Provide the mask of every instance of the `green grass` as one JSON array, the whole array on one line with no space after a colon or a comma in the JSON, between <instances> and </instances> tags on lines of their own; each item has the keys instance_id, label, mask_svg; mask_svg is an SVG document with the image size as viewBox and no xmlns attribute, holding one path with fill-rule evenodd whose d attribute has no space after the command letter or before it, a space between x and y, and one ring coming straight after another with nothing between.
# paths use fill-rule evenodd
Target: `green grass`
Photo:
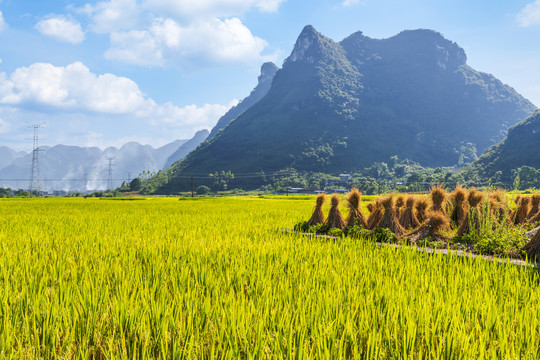
<instances>
[{"instance_id":1,"label":"green grass","mask_svg":"<svg viewBox=\"0 0 540 360\"><path fill-rule=\"evenodd\" d=\"M538 273L531 268L490 262L478 259L426 254L405 248L377 247L367 242L347 240L332 241L283 233L279 231L309 217L314 201L249 198L224 198L201 201L179 201L175 197L142 201L100 201L96 199L10 199L0 201L0 349L5 358L263 358L472 359L536 359L540 357L540 283Z\"/></svg>"}]
</instances>

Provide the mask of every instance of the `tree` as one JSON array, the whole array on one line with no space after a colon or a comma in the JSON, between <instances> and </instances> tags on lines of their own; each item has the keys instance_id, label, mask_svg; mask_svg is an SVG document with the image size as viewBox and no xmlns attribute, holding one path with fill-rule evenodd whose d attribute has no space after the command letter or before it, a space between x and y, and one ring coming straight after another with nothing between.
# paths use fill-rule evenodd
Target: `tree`
<instances>
[{"instance_id":1,"label":"tree","mask_svg":"<svg viewBox=\"0 0 540 360\"><path fill-rule=\"evenodd\" d=\"M203 185L201 185L197 187L196 191L198 195L204 195L210 193L211 189L207 186Z\"/></svg>"},{"instance_id":2,"label":"tree","mask_svg":"<svg viewBox=\"0 0 540 360\"><path fill-rule=\"evenodd\" d=\"M132 180L130 184L130 190L133 191L137 191L141 190L142 184L142 182L140 178L138 177Z\"/></svg>"}]
</instances>

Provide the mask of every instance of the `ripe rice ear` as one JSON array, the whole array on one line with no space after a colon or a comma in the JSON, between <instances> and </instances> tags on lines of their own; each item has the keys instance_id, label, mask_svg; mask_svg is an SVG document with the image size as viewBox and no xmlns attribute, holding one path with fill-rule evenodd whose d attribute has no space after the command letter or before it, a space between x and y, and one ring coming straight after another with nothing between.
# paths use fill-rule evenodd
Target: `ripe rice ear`
<instances>
[{"instance_id":1,"label":"ripe rice ear","mask_svg":"<svg viewBox=\"0 0 540 360\"><path fill-rule=\"evenodd\" d=\"M442 241L446 242L450 239L439 231L449 226L449 218L437 211L430 211L427 215L426 221L421 224L419 228L415 230L404 235L404 237L409 238L409 241L413 243L417 243L421 240L425 239L429 239L432 241Z\"/></svg>"},{"instance_id":2,"label":"ripe rice ear","mask_svg":"<svg viewBox=\"0 0 540 360\"><path fill-rule=\"evenodd\" d=\"M387 228L397 235L398 237L404 235L406 231L400 224L396 216L393 204L394 203L392 194L391 195L382 200L382 204L384 207L384 215L379 225L380 228Z\"/></svg>"},{"instance_id":3,"label":"ripe rice ear","mask_svg":"<svg viewBox=\"0 0 540 360\"><path fill-rule=\"evenodd\" d=\"M331 206L328 217L325 223L329 228L337 228L342 230L345 229L346 225L345 221L338 207L341 200L338 194L333 194L331 198Z\"/></svg>"},{"instance_id":4,"label":"ripe rice ear","mask_svg":"<svg viewBox=\"0 0 540 360\"><path fill-rule=\"evenodd\" d=\"M422 223L426 220L426 212L428 207L428 203L426 198L422 198L418 200L417 201L415 206L416 210L416 216L419 222Z\"/></svg>"},{"instance_id":5,"label":"ripe rice ear","mask_svg":"<svg viewBox=\"0 0 540 360\"><path fill-rule=\"evenodd\" d=\"M433 188L432 186L430 197L431 195L432 204L431 211L438 211L444 214L445 214L444 205L445 202L447 198L447 192L440 186L434 186Z\"/></svg>"},{"instance_id":6,"label":"ripe rice ear","mask_svg":"<svg viewBox=\"0 0 540 360\"><path fill-rule=\"evenodd\" d=\"M466 200L467 193L465 189L459 185L458 185L452 194L453 196L454 207L452 211L451 218L452 223L458 226L462 223L466 216L468 209L468 204Z\"/></svg>"},{"instance_id":7,"label":"ripe rice ear","mask_svg":"<svg viewBox=\"0 0 540 360\"><path fill-rule=\"evenodd\" d=\"M378 226L382 219L383 213L383 209L379 199L377 199L375 205L373 205L374 208L369 217L367 223L368 227L366 229L373 230Z\"/></svg>"},{"instance_id":8,"label":"ripe rice ear","mask_svg":"<svg viewBox=\"0 0 540 360\"><path fill-rule=\"evenodd\" d=\"M326 198L326 194L322 193L316 197L316 204L312 215L310 219L309 219L307 223L310 227L311 226L324 223L325 221L324 215L322 209L322 207L324 203Z\"/></svg>"},{"instance_id":9,"label":"ripe rice ear","mask_svg":"<svg viewBox=\"0 0 540 360\"><path fill-rule=\"evenodd\" d=\"M347 196L346 200L348 204L349 210L349 214L346 222L347 226L352 226L359 225L367 229L367 219L361 209L361 193L354 187Z\"/></svg>"},{"instance_id":10,"label":"ripe rice ear","mask_svg":"<svg viewBox=\"0 0 540 360\"><path fill-rule=\"evenodd\" d=\"M400 225L405 229L410 229L418 227L420 224L414 212L415 198L411 196L407 198L405 210L402 213L399 219Z\"/></svg>"}]
</instances>

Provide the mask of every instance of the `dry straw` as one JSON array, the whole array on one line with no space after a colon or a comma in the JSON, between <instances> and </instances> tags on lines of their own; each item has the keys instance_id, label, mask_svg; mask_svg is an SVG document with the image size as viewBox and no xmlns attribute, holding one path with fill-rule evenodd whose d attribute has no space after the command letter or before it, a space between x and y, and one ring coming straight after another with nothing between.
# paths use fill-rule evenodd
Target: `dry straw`
<instances>
[{"instance_id":1,"label":"dry straw","mask_svg":"<svg viewBox=\"0 0 540 360\"><path fill-rule=\"evenodd\" d=\"M465 189L459 185L458 185L453 193L454 207L451 216L451 220L455 225L459 227L464 220L466 216L468 208L468 204L466 200L467 193Z\"/></svg>"},{"instance_id":2,"label":"dry straw","mask_svg":"<svg viewBox=\"0 0 540 360\"><path fill-rule=\"evenodd\" d=\"M366 227L370 230L373 230L378 226L382 219L383 209L379 197L376 201L374 205L370 204L367 206L372 205L373 209L368 219L367 223L368 227Z\"/></svg>"},{"instance_id":3,"label":"dry straw","mask_svg":"<svg viewBox=\"0 0 540 360\"><path fill-rule=\"evenodd\" d=\"M526 220L529 220L533 218L540 210L540 195L536 194L531 197L531 202L532 206L527 215Z\"/></svg>"},{"instance_id":4,"label":"dry straw","mask_svg":"<svg viewBox=\"0 0 540 360\"><path fill-rule=\"evenodd\" d=\"M446 213L444 209L444 204L446 200L447 196L447 192L440 186L434 186L431 190L431 194L432 206L430 210L433 211L438 211L442 213L442 214L446 214Z\"/></svg>"},{"instance_id":5,"label":"dry straw","mask_svg":"<svg viewBox=\"0 0 540 360\"><path fill-rule=\"evenodd\" d=\"M506 204L506 192L499 190L497 190L489 194L490 198L491 210L495 218L497 218L497 222L501 224L507 220L508 220L508 214Z\"/></svg>"},{"instance_id":6,"label":"dry straw","mask_svg":"<svg viewBox=\"0 0 540 360\"><path fill-rule=\"evenodd\" d=\"M310 227L311 226L324 223L325 219L323 214L322 207L325 201L326 197L326 196L323 192L316 197L316 203L314 211L311 217L308 221L307 223Z\"/></svg>"},{"instance_id":7,"label":"dry straw","mask_svg":"<svg viewBox=\"0 0 540 360\"><path fill-rule=\"evenodd\" d=\"M448 228L449 224L449 219L445 215L440 212L436 211L430 211L427 215L427 220L417 229L405 235L404 237L407 237L411 243L417 243L421 240L426 239L432 241L443 241L445 242L449 240L447 236L441 233L442 229Z\"/></svg>"},{"instance_id":8,"label":"dry straw","mask_svg":"<svg viewBox=\"0 0 540 360\"><path fill-rule=\"evenodd\" d=\"M465 234L469 234L474 231L477 231L480 227L480 222L482 215L479 205L481 204L483 197L483 193L479 192L475 189L471 189L468 194L468 202L470 207L466 215L457 232L457 235L460 237Z\"/></svg>"},{"instance_id":9,"label":"dry straw","mask_svg":"<svg viewBox=\"0 0 540 360\"><path fill-rule=\"evenodd\" d=\"M525 251L529 259L532 260L536 261L537 257L540 261L540 231L537 231L531 239L521 250Z\"/></svg>"},{"instance_id":10,"label":"dry straw","mask_svg":"<svg viewBox=\"0 0 540 360\"><path fill-rule=\"evenodd\" d=\"M403 210L403 208L405 204L405 200L404 196L401 195L396 198L395 207L395 213L397 218L399 219Z\"/></svg>"},{"instance_id":11,"label":"dry straw","mask_svg":"<svg viewBox=\"0 0 540 360\"><path fill-rule=\"evenodd\" d=\"M529 208L530 198L525 196L521 197L517 208L513 215L513 223L516 225L523 224L525 221L529 212Z\"/></svg>"},{"instance_id":12,"label":"dry straw","mask_svg":"<svg viewBox=\"0 0 540 360\"><path fill-rule=\"evenodd\" d=\"M337 228L342 230L345 229L346 225L345 221L338 207L341 200L338 194L333 194L331 198L331 206L328 217L325 224L330 228Z\"/></svg>"},{"instance_id":13,"label":"dry straw","mask_svg":"<svg viewBox=\"0 0 540 360\"><path fill-rule=\"evenodd\" d=\"M379 225L380 228L387 228L397 235L398 237L404 235L406 231L400 224L396 216L394 209L394 205L393 196L391 195L382 200L382 204L384 207L384 215Z\"/></svg>"},{"instance_id":14,"label":"dry straw","mask_svg":"<svg viewBox=\"0 0 540 360\"><path fill-rule=\"evenodd\" d=\"M422 198L418 200L417 201L415 206L416 210L416 216L419 222L419 223L423 223L426 219L426 212L428 207L428 203L426 198Z\"/></svg>"},{"instance_id":15,"label":"dry straw","mask_svg":"<svg viewBox=\"0 0 540 360\"><path fill-rule=\"evenodd\" d=\"M346 222L348 226L352 226L359 225L367 229L367 219L361 209L361 193L354 187L348 194L346 199L348 204L349 210L349 214Z\"/></svg>"},{"instance_id":16,"label":"dry straw","mask_svg":"<svg viewBox=\"0 0 540 360\"><path fill-rule=\"evenodd\" d=\"M399 222L402 227L406 229L412 229L418 227L420 224L414 212L415 198L411 196L406 199L406 205L405 209L399 218Z\"/></svg>"}]
</instances>

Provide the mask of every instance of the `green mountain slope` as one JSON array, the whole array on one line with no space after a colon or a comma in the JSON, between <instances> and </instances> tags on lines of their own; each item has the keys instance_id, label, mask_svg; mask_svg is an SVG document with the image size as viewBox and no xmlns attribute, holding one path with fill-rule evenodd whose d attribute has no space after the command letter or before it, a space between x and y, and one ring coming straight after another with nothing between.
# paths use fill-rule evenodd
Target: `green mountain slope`
<instances>
[{"instance_id":1,"label":"green mountain slope","mask_svg":"<svg viewBox=\"0 0 540 360\"><path fill-rule=\"evenodd\" d=\"M248 97L244 98L240 103L233 107L219 119L217 123L211 131L208 137L208 139L212 138L217 135L219 131L223 129L232 121L255 104L267 94L271 86L273 78L278 70L277 66L270 62L262 64L261 73L258 78L257 86L252 90Z\"/></svg>"},{"instance_id":2,"label":"green mountain slope","mask_svg":"<svg viewBox=\"0 0 540 360\"><path fill-rule=\"evenodd\" d=\"M306 26L300 35L291 54L276 74L267 95L236 118L217 136L205 142L167 172L168 183L162 187L163 192L173 191L183 187L181 177L187 174L206 174L222 170L230 170L234 173L251 173L262 170L266 172L292 167L301 170L337 173L362 168L378 161L386 161L392 155L410 159L426 166L440 166L457 164L460 158L460 149L467 143L481 152L504 137L508 128L535 111L534 105L491 75L476 71L467 65L464 50L435 31L425 30L405 31L389 39L378 40L367 37L358 32L338 43L320 34L312 26Z\"/></svg>"},{"instance_id":3,"label":"green mountain slope","mask_svg":"<svg viewBox=\"0 0 540 360\"><path fill-rule=\"evenodd\" d=\"M501 171L501 173L497 180L507 183L513 179L512 170L517 169L523 166L528 166L539 169L540 167L540 157L537 152L540 148L540 111L536 111L533 115L509 129L507 138L489 149L475 162L472 165L470 171L478 174L482 178L490 178L495 176L496 172Z\"/></svg>"}]
</instances>

